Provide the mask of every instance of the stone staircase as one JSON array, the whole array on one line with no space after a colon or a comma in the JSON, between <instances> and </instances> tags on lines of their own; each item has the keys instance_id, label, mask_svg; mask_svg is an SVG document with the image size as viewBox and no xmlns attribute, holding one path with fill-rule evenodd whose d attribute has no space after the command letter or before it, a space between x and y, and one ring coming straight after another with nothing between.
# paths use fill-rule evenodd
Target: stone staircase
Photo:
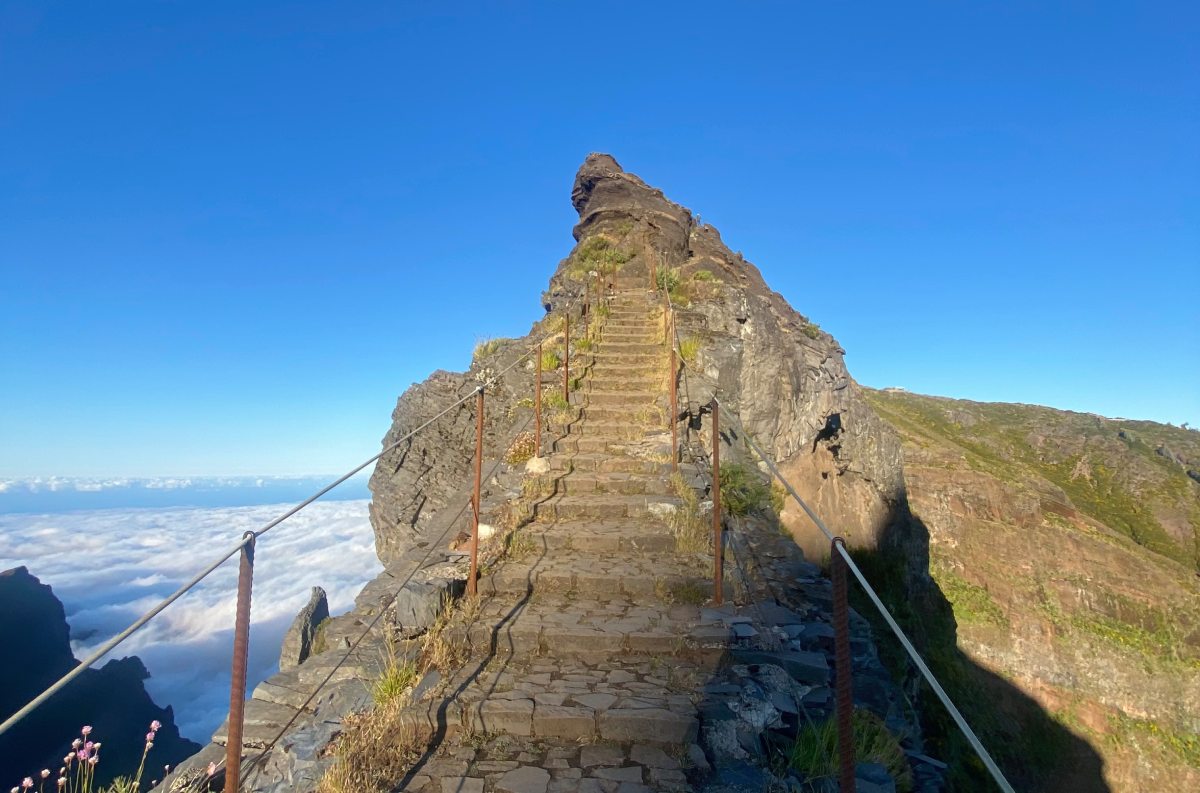
<instances>
[{"instance_id":1,"label":"stone staircase","mask_svg":"<svg viewBox=\"0 0 1200 793\"><path fill-rule=\"evenodd\" d=\"M692 789L695 775L706 764L697 742L699 694L733 634L725 623L703 618L702 605L711 595L710 559L704 555L678 553L667 518L679 503L670 485L669 445L664 449L662 397L665 392L666 349L659 312L643 291L616 294L581 388L572 395L581 416L552 447L550 477L555 491L535 505L534 522L520 529L524 551L481 576L479 610L468 623L452 625L446 638L469 648L472 661L445 687L454 697L428 703L427 712L438 711L439 742L396 789L429 793L448 791L680 791Z\"/></svg>"}]
</instances>

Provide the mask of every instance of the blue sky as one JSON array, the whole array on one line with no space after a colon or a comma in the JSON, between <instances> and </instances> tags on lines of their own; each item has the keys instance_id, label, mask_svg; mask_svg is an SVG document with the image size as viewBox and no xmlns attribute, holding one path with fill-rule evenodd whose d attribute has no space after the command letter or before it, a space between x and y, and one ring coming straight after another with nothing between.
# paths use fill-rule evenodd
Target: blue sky
<instances>
[{"instance_id":1,"label":"blue sky","mask_svg":"<svg viewBox=\"0 0 1200 793\"><path fill-rule=\"evenodd\" d=\"M397 395L436 368L463 369L478 336L521 335L539 315L539 290L571 245L570 181L586 152L604 151L718 227L796 307L836 335L861 383L976 399L1032 402L1115 415L1200 424L1200 11L1191 3L814 4L48 3L0 3L0 476L291 473L341 470L377 451Z\"/></svg>"}]
</instances>

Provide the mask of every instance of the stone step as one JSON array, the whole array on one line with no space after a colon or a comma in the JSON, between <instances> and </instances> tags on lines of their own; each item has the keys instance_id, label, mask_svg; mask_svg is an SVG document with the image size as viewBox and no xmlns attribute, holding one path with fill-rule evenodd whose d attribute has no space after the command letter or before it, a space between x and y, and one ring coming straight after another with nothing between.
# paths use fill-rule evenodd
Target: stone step
<instances>
[{"instance_id":1,"label":"stone step","mask_svg":"<svg viewBox=\"0 0 1200 793\"><path fill-rule=\"evenodd\" d=\"M616 352L598 351L594 356L596 364L605 363L646 364L659 363L667 359L667 351L661 348L654 352Z\"/></svg>"},{"instance_id":2,"label":"stone step","mask_svg":"<svg viewBox=\"0 0 1200 793\"><path fill-rule=\"evenodd\" d=\"M616 520L563 520L552 525L532 524L522 529L530 539L536 553L618 553L629 555L648 553L673 553L675 546L674 536L662 525L656 522L642 522L620 519Z\"/></svg>"},{"instance_id":3,"label":"stone step","mask_svg":"<svg viewBox=\"0 0 1200 793\"><path fill-rule=\"evenodd\" d=\"M644 354L661 354L666 350L661 342L629 342L606 339L600 345L597 352L607 354L621 353Z\"/></svg>"},{"instance_id":4,"label":"stone step","mask_svg":"<svg viewBox=\"0 0 1200 793\"><path fill-rule=\"evenodd\" d=\"M576 472L563 478L559 483L560 492L566 495L575 495L593 493L611 493L641 495L672 495L670 482L666 478L657 476L647 476L643 474Z\"/></svg>"},{"instance_id":5,"label":"stone step","mask_svg":"<svg viewBox=\"0 0 1200 793\"><path fill-rule=\"evenodd\" d=\"M613 390L613 391L593 389L586 392L586 399L581 401L587 407L637 407L656 404L658 394L632 390Z\"/></svg>"},{"instance_id":6,"label":"stone step","mask_svg":"<svg viewBox=\"0 0 1200 793\"><path fill-rule=\"evenodd\" d=\"M618 387L625 391L644 394L651 393L656 395L665 391L664 372L638 368L630 370L609 370L599 373L594 373L587 381L583 389L584 393L590 393L595 390L606 391Z\"/></svg>"},{"instance_id":7,"label":"stone step","mask_svg":"<svg viewBox=\"0 0 1200 793\"><path fill-rule=\"evenodd\" d=\"M600 472L638 473L648 475L661 474L669 469L669 464L630 457L586 452L557 454L549 456L552 471L570 470L575 471Z\"/></svg>"},{"instance_id":8,"label":"stone step","mask_svg":"<svg viewBox=\"0 0 1200 793\"><path fill-rule=\"evenodd\" d=\"M501 594L484 601L478 617L469 625L453 625L447 631L449 641L469 646L472 652L493 648L498 656L508 655L524 659L538 657L591 662L657 657L670 663L716 659L729 652L735 633L727 624L702 619L701 608L704 596L700 591L687 597L694 602L681 603L642 594L632 596L611 588L604 596L591 598L549 593L535 597Z\"/></svg>"},{"instance_id":9,"label":"stone step","mask_svg":"<svg viewBox=\"0 0 1200 793\"><path fill-rule=\"evenodd\" d=\"M589 552L576 549L546 549L543 553L533 552L521 559L507 561L497 570L479 578L479 591L485 595L568 594L573 598L606 599L618 593L635 598L662 598L687 597L694 600L712 599L712 581L706 564L685 564L669 551L647 556L645 552ZM665 538L673 544L673 538L664 533Z\"/></svg>"},{"instance_id":10,"label":"stone step","mask_svg":"<svg viewBox=\"0 0 1200 793\"><path fill-rule=\"evenodd\" d=\"M658 427L659 423L658 411L643 406L633 407L616 407L588 406L581 409L585 423L594 421L599 422L618 422ZM646 423L646 414L650 414L653 420L651 424Z\"/></svg>"},{"instance_id":11,"label":"stone step","mask_svg":"<svg viewBox=\"0 0 1200 793\"><path fill-rule=\"evenodd\" d=\"M596 519L649 518L657 517L665 519L679 506L680 500L673 496L653 495L597 494L589 496L554 496L535 505L534 510L535 519L540 522L592 518Z\"/></svg>"}]
</instances>

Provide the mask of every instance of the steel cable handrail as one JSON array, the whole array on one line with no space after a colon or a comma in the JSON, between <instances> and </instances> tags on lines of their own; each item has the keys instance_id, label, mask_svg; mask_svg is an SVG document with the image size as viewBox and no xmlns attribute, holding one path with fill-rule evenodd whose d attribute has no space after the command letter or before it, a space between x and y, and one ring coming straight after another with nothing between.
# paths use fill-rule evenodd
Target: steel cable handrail
<instances>
[{"instance_id":1,"label":"steel cable handrail","mask_svg":"<svg viewBox=\"0 0 1200 793\"><path fill-rule=\"evenodd\" d=\"M382 457L421 432L481 391L494 384L505 374L527 359L544 343L557 337L560 332L554 332L530 347L526 352L500 371L490 376L487 381L471 389L468 393L422 424L300 503L255 531L247 533L237 545L203 569L176 591L139 617L125 629L113 637L28 703L0 724L0 735L4 734L24 718L109 653L181 597L195 587L247 545L296 514ZM579 302L578 298L568 302L563 312L568 312Z\"/></svg>"},{"instance_id":2,"label":"steel cable handrail","mask_svg":"<svg viewBox=\"0 0 1200 793\"><path fill-rule=\"evenodd\" d=\"M832 543L889 627L896 636L921 673L1003 793L1015 793L1013 788L991 756L918 652L877 594L842 543L833 543L835 537L818 515L799 495L791 484L782 474L774 463L746 431L738 413L730 411L744 439L828 540ZM679 352L679 362L685 373L689 370L713 387L715 401L719 385L687 364ZM664 289L668 306L673 311L669 291ZM679 344L676 330L674 344Z\"/></svg>"}]
</instances>

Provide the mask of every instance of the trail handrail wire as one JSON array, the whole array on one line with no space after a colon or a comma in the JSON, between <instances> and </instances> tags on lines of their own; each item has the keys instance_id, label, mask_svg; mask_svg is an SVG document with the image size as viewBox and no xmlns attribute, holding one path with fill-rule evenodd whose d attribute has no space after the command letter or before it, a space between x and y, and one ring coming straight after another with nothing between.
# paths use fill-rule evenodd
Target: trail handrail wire
<instances>
[{"instance_id":1,"label":"trail handrail wire","mask_svg":"<svg viewBox=\"0 0 1200 793\"><path fill-rule=\"evenodd\" d=\"M205 568L172 594L141 616L125 629L106 642L84 660L23 707L0 724L1 736L51 697L105 656L160 613L193 588L241 550L251 538L245 537L225 554ZM529 350L506 367L493 375L484 383L473 388L463 397L333 482L253 533L256 539L296 514L376 461L388 452L409 440L484 389L530 356L536 348L534 344ZM545 338L542 343L559 335L556 331ZM569 311L576 301L570 301L565 310Z\"/></svg>"}]
</instances>

